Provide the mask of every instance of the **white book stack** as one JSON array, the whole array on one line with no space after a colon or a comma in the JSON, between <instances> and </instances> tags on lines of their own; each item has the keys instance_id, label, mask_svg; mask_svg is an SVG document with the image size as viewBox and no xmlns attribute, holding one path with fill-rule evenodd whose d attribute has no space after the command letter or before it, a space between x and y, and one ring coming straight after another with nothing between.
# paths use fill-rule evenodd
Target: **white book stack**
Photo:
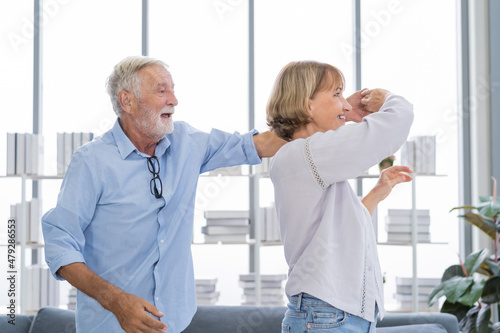
<instances>
[{"instance_id":1,"label":"white book stack","mask_svg":"<svg viewBox=\"0 0 500 333\"><path fill-rule=\"evenodd\" d=\"M24 215L25 221L24 225L25 229L21 228L21 224L20 221L23 216L23 206L21 203L15 204L10 206L10 218L15 220L16 230L16 242L20 244L21 238L21 234L25 232L26 241L28 244L33 243L39 244L43 244L43 237L42 233L41 226L42 209L41 200L37 198L33 198L32 200L26 202Z\"/></svg>"},{"instance_id":2,"label":"white book stack","mask_svg":"<svg viewBox=\"0 0 500 333\"><path fill-rule=\"evenodd\" d=\"M418 296L417 298L419 311L438 311L439 307L438 302L431 307L429 307L427 302L430 294L434 288L442 282L440 278L417 278L418 290ZM412 310L412 302L413 298L412 293L412 278L402 277L396 277L396 292L393 297L397 300L400 310Z\"/></svg>"},{"instance_id":3,"label":"white book stack","mask_svg":"<svg viewBox=\"0 0 500 333\"><path fill-rule=\"evenodd\" d=\"M406 142L403 146L401 152L401 164L411 167L416 174L425 175L436 175L436 136L418 136Z\"/></svg>"},{"instance_id":4,"label":"white book stack","mask_svg":"<svg viewBox=\"0 0 500 333\"><path fill-rule=\"evenodd\" d=\"M205 211L204 216L206 220L206 226L203 226L201 231L204 235L205 243L246 243L249 230L249 211L218 211L214 210L212 211Z\"/></svg>"},{"instance_id":5,"label":"white book stack","mask_svg":"<svg viewBox=\"0 0 500 333\"><path fill-rule=\"evenodd\" d=\"M49 267L42 265L32 265L27 267L25 272L27 281L27 285L29 289L26 306L26 311L30 313L35 312L39 309L46 306L57 307L59 306L59 284L51 274Z\"/></svg>"},{"instance_id":6,"label":"white book stack","mask_svg":"<svg viewBox=\"0 0 500 333\"><path fill-rule=\"evenodd\" d=\"M279 223L276 211L274 204L271 206L261 208L261 227L260 231L261 237L261 241L266 242L281 242Z\"/></svg>"},{"instance_id":7,"label":"white book stack","mask_svg":"<svg viewBox=\"0 0 500 333\"><path fill-rule=\"evenodd\" d=\"M44 151L43 138L40 134L22 133L7 133L7 167L6 174L10 176L26 174L29 175L39 175L43 174L43 167L44 163L43 159Z\"/></svg>"},{"instance_id":8,"label":"white book stack","mask_svg":"<svg viewBox=\"0 0 500 333\"><path fill-rule=\"evenodd\" d=\"M284 305L284 296L283 281L287 278L286 274L265 274L260 276L260 305ZM256 288L255 276L254 272L249 274L241 274L239 277L239 285L243 290L243 300L242 305L255 305L257 301Z\"/></svg>"},{"instance_id":9,"label":"white book stack","mask_svg":"<svg viewBox=\"0 0 500 333\"><path fill-rule=\"evenodd\" d=\"M76 310L77 298L77 290L75 287L71 287L68 294L68 302L67 306L69 310Z\"/></svg>"},{"instance_id":10,"label":"white book stack","mask_svg":"<svg viewBox=\"0 0 500 333\"><path fill-rule=\"evenodd\" d=\"M215 305L219 299L220 293L216 288L217 278L196 278L195 281L197 300L197 305Z\"/></svg>"},{"instance_id":11,"label":"white book stack","mask_svg":"<svg viewBox=\"0 0 500 333\"><path fill-rule=\"evenodd\" d=\"M412 241L412 210L396 209L389 209L388 214L385 219L385 226L387 233L387 242L395 242L408 243ZM430 214L429 210L416 210L417 218L417 238L418 242L426 243L430 242Z\"/></svg>"},{"instance_id":12,"label":"white book stack","mask_svg":"<svg viewBox=\"0 0 500 333\"><path fill-rule=\"evenodd\" d=\"M66 132L62 133L57 133L57 175L64 175L67 169L73 154L78 148L87 143L93 140L94 134L87 132L73 132L69 133Z\"/></svg>"}]
</instances>

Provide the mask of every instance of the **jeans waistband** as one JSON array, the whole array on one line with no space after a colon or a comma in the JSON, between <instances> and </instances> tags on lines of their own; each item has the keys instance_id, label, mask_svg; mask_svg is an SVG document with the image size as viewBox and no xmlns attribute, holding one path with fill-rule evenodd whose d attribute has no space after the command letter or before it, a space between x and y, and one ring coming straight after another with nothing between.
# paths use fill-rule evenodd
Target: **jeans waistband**
<instances>
[{"instance_id":1,"label":"jeans waistband","mask_svg":"<svg viewBox=\"0 0 500 333\"><path fill-rule=\"evenodd\" d=\"M300 293L300 294L289 297L290 304L291 303L296 303L297 305L297 309L300 309L300 306L304 304L306 305L327 306L331 306L330 304L319 299L309 294L305 293Z\"/></svg>"}]
</instances>

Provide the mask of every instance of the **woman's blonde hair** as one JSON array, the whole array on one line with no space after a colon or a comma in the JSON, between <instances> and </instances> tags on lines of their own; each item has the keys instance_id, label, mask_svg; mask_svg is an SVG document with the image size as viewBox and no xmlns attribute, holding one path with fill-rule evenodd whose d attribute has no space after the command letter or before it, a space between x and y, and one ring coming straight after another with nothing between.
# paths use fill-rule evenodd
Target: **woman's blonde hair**
<instances>
[{"instance_id":1,"label":"woman's blonde hair","mask_svg":"<svg viewBox=\"0 0 500 333\"><path fill-rule=\"evenodd\" d=\"M345 80L343 74L335 67L331 65L314 61L299 61L287 64L280 72L277 77L266 107L267 123L276 134L276 135L285 140L291 141L294 132L299 128L310 123L310 116L308 112L308 101L313 98L317 92L334 87L339 87L343 89Z\"/></svg>"}]
</instances>

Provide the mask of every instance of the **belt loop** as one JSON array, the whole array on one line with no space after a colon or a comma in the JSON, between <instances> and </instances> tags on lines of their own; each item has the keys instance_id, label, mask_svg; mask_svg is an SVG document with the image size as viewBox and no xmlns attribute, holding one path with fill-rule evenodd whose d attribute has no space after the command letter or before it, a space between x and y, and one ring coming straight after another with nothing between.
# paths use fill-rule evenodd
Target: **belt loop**
<instances>
[{"instance_id":1,"label":"belt loop","mask_svg":"<svg viewBox=\"0 0 500 333\"><path fill-rule=\"evenodd\" d=\"M299 311L300 311L302 298L303 293L301 292L298 297L297 307L296 310Z\"/></svg>"}]
</instances>

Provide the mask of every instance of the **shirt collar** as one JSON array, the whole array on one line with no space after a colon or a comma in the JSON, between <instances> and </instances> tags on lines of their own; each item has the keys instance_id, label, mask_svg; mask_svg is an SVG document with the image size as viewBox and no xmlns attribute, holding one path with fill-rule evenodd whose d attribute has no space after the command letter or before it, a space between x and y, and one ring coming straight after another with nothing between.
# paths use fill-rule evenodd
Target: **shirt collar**
<instances>
[{"instance_id":1,"label":"shirt collar","mask_svg":"<svg viewBox=\"0 0 500 333\"><path fill-rule=\"evenodd\" d=\"M119 152L122 159L126 159L131 153L135 151L140 154L141 154L130 140L123 131L119 122L119 117L116 121L111 131L111 132L115 140ZM170 145L170 140L165 135L157 144L155 151L156 157L162 156Z\"/></svg>"}]
</instances>

